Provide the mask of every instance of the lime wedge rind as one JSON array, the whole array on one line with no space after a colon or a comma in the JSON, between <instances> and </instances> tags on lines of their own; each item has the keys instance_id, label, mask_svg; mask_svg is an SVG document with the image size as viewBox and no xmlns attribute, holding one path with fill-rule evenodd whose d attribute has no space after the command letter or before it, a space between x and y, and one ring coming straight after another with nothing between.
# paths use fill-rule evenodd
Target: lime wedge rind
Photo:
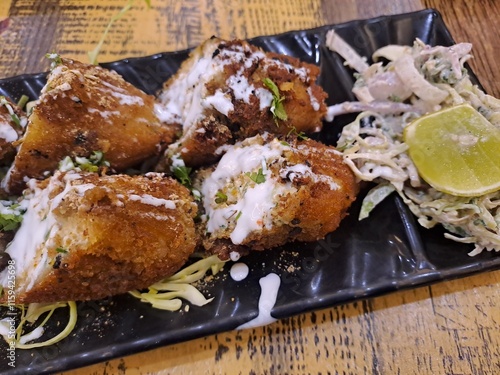
<instances>
[{"instance_id":1,"label":"lime wedge rind","mask_svg":"<svg viewBox=\"0 0 500 375\"><path fill-rule=\"evenodd\" d=\"M500 129L491 124L488 120L469 104L463 104L451 107L420 117L406 127L404 133L404 140L409 147L408 151L422 179L439 191L458 196L479 196L500 190L500 157L495 156L500 150Z\"/></svg>"}]
</instances>

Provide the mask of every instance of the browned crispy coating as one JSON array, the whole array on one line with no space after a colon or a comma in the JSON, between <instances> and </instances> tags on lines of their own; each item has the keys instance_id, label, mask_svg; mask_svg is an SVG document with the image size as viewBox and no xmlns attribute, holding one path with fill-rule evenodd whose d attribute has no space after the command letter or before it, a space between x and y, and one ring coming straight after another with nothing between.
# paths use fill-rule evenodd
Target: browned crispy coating
<instances>
[{"instance_id":1,"label":"browned crispy coating","mask_svg":"<svg viewBox=\"0 0 500 375\"><path fill-rule=\"evenodd\" d=\"M177 271L186 261L195 248L195 238L194 219L197 209L187 189L174 180L158 174L131 177L126 175L105 176L89 173L82 173L80 178L70 183L76 185L94 184L82 194L77 189L70 191L53 211L59 228L54 237L49 238L48 261L47 267L30 290L23 290L23 280L18 277L19 290L16 295L18 303L100 299L107 296L123 293L133 289L145 288ZM66 183L54 184L54 178L64 182L64 174L59 174L38 184L40 188L52 183L51 200L67 187ZM175 208L162 204L164 200L175 202Z\"/></svg>"},{"instance_id":2,"label":"browned crispy coating","mask_svg":"<svg viewBox=\"0 0 500 375\"><path fill-rule=\"evenodd\" d=\"M287 187L288 193L277 193L274 208L270 211L271 226L263 225L260 230L251 231L242 243L233 244L230 237L235 226L231 224L222 227L213 233L208 233L203 225L199 230L204 248L210 253L218 254L221 259L227 259L232 250L243 254L251 250L266 250L293 241L315 241L323 238L329 233L337 229L341 221L346 215L359 190L359 186L353 173L343 161L342 155L332 147L310 139L301 140L292 135L279 140L288 145L282 155L285 160L271 162L268 166L272 177L276 179L276 183ZM201 184L216 167L199 171L196 184ZM287 168L300 165L310 168L312 174L296 172L286 172ZM247 178L245 184L229 182L224 192L236 189L238 185L248 189L250 183ZM259 137L249 144L268 142ZM331 188L332 183L339 187ZM244 173L247 177L249 172Z\"/></svg>"},{"instance_id":3,"label":"browned crispy coating","mask_svg":"<svg viewBox=\"0 0 500 375\"><path fill-rule=\"evenodd\" d=\"M319 67L301 61L295 58L274 53L266 53L259 48L241 40L226 41L216 38L211 38L194 50L175 75L166 82L158 97L158 101L165 109L166 113L175 107L174 115L166 117L166 123L171 125L179 124L183 126L183 133L179 141L170 146L165 157L180 154L187 166L196 167L209 165L219 158L214 151L220 146L267 132L287 135L293 128L298 132L312 133L320 130L326 110L325 100L328 95L315 82L319 73ZM287 119L276 118L272 112L272 91L265 83L266 78L270 80L279 88L279 100L287 115ZM168 160L160 160L159 170L167 170ZM210 59L210 65L205 68L206 59ZM192 79L199 75L198 80Z\"/></svg>"},{"instance_id":4,"label":"browned crispy coating","mask_svg":"<svg viewBox=\"0 0 500 375\"><path fill-rule=\"evenodd\" d=\"M16 152L15 143L20 136L22 135L23 131L22 127L14 122L10 113L6 105L0 105L0 128L2 129L2 133L0 136L0 166L6 166L12 163ZM24 122L26 117L20 108L8 98L5 97L6 102L12 109L15 115L19 120ZM12 140L5 139L10 137Z\"/></svg>"},{"instance_id":5,"label":"browned crispy coating","mask_svg":"<svg viewBox=\"0 0 500 375\"><path fill-rule=\"evenodd\" d=\"M60 160L67 156L89 156L94 151L103 151L112 168L121 171L159 153L164 146L174 139L173 129L162 126L154 113L154 97L146 94L125 81L116 73L97 66L89 65L63 58L61 63L52 70L41 96L30 117L26 132L21 141L21 146L15 160L7 187L10 193L20 193L25 186L24 181L26 177L41 179L56 168Z\"/></svg>"}]
</instances>

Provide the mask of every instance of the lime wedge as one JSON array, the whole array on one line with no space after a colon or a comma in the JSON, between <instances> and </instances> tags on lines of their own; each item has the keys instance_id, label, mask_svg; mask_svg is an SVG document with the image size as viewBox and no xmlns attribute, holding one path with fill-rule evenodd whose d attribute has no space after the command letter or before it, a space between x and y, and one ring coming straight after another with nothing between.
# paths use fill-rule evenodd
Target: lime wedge
<instances>
[{"instance_id":1,"label":"lime wedge","mask_svg":"<svg viewBox=\"0 0 500 375\"><path fill-rule=\"evenodd\" d=\"M469 104L460 104L420 117L407 126L404 131L404 141L409 147L409 154L417 168L420 175L426 182L439 191L458 196L477 196L500 190L500 130L491 123Z\"/></svg>"}]
</instances>

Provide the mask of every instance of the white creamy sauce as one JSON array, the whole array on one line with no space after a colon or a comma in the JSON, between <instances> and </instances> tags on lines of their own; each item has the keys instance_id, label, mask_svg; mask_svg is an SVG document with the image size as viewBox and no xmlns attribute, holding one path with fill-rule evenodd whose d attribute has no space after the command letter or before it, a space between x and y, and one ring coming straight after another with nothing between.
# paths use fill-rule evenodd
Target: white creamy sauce
<instances>
[{"instance_id":1,"label":"white creamy sauce","mask_svg":"<svg viewBox=\"0 0 500 375\"><path fill-rule=\"evenodd\" d=\"M229 112L234 110L234 106L230 98L219 89L217 89L214 95L206 97L203 104L206 107L213 107L219 112L228 117Z\"/></svg>"},{"instance_id":2,"label":"white creamy sauce","mask_svg":"<svg viewBox=\"0 0 500 375\"><path fill-rule=\"evenodd\" d=\"M241 244L249 234L253 231L259 230L268 225L269 220L264 220L266 213L270 211L275 205L273 198L273 194L275 186L275 181L266 175L266 181L261 184L256 184L253 188L249 188L242 199L238 203L233 206L239 216L236 222L236 225L230 236L231 239L234 244ZM225 210L216 210L214 223L218 221L218 215Z\"/></svg>"},{"instance_id":3,"label":"white creamy sauce","mask_svg":"<svg viewBox=\"0 0 500 375\"><path fill-rule=\"evenodd\" d=\"M185 134L199 119L203 117L203 109L204 107L203 98L207 97L205 85L212 77L223 69L221 65L213 62L212 55L213 51L209 49L202 51L202 55L195 57L192 66L180 72L178 76L167 89L162 92L159 97L162 108L154 108L160 120L171 123L181 123Z\"/></svg>"},{"instance_id":4,"label":"white creamy sauce","mask_svg":"<svg viewBox=\"0 0 500 375\"><path fill-rule=\"evenodd\" d=\"M239 252L233 251L231 251L229 255L231 260L234 262L235 262L239 260L241 256Z\"/></svg>"},{"instance_id":5,"label":"white creamy sauce","mask_svg":"<svg viewBox=\"0 0 500 375\"><path fill-rule=\"evenodd\" d=\"M12 172L14 169L14 163L12 163L12 164L9 168L3 179L1 180L0 187L8 193L10 192L9 185L11 177Z\"/></svg>"},{"instance_id":6,"label":"white creamy sauce","mask_svg":"<svg viewBox=\"0 0 500 375\"><path fill-rule=\"evenodd\" d=\"M245 74L245 70L249 69L255 64L262 60L266 60L266 64L277 66L296 73L302 81L307 82L308 78L308 72L306 68L296 68L289 64L274 60L269 60L263 51L252 52L248 46L231 46L230 49L222 49L214 56L214 48L206 48L191 59L191 65L183 70L159 96L160 104L155 104L155 114L162 122L183 124L184 137L189 136L191 128L205 117L204 110L208 108L213 108L226 116L235 109L232 98L226 90L230 91L235 100L241 100L249 105L252 94L260 101L259 106L260 110L270 107L273 99L272 93L264 88L257 88L249 82ZM226 81L227 88L219 89L212 95L207 95L206 84L223 71L225 66L233 63L242 64L241 68L234 74L228 77ZM170 149L174 149L175 145L171 145Z\"/></svg>"},{"instance_id":7,"label":"white creamy sauce","mask_svg":"<svg viewBox=\"0 0 500 375\"><path fill-rule=\"evenodd\" d=\"M268 90L264 88L258 88L255 93L258 98L260 102L259 110L263 110L271 106L273 98L273 97L272 93Z\"/></svg>"},{"instance_id":8,"label":"white creamy sauce","mask_svg":"<svg viewBox=\"0 0 500 375\"><path fill-rule=\"evenodd\" d=\"M144 105L144 101L141 97L137 96L123 94L115 91L110 91L111 95L118 99L119 99L119 104L122 105L137 105L142 106Z\"/></svg>"},{"instance_id":9,"label":"white creamy sauce","mask_svg":"<svg viewBox=\"0 0 500 375\"><path fill-rule=\"evenodd\" d=\"M230 270L230 274L231 278L235 281L241 281L247 277L249 272L249 267L244 263L238 262L240 263L237 263L233 264Z\"/></svg>"},{"instance_id":10,"label":"white creamy sauce","mask_svg":"<svg viewBox=\"0 0 500 375\"><path fill-rule=\"evenodd\" d=\"M121 112L117 111L102 111L95 108L88 108L88 112L91 114L97 113L98 114L105 119L109 119L109 117L114 116L119 116Z\"/></svg>"},{"instance_id":11,"label":"white creamy sauce","mask_svg":"<svg viewBox=\"0 0 500 375\"><path fill-rule=\"evenodd\" d=\"M284 193L287 187L278 183L267 168L266 163L280 158L284 147L275 139L271 142L263 145L255 144L244 147L236 145L228 149L211 175L203 181L201 192L204 199L204 206L208 217L207 230L210 234L216 232L221 228L225 228L235 222L234 228L230 235L233 244L241 244L251 232L271 225L271 218L269 213L275 206L275 196ZM244 173L252 173L261 166L265 181L246 188L242 197L233 204L220 206L215 203L216 193L233 179Z\"/></svg>"},{"instance_id":12,"label":"white creamy sauce","mask_svg":"<svg viewBox=\"0 0 500 375\"><path fill-rule=\"evenodd\" d=\"M276 302L281 279L276 273L271 273L260 279L259 282L261 289L261 293L258 304L259 312L257 317L237 327L237 329L241 329L254 328L272 323L277 320L271 316L271 312Z\"/></svg>"},{"instance_id":13,"label":"white creamy sauce","mask_svg":"<svg viewBox=\"0 0 500 375\"><path fill-rule=\"evenodd\" d=\"M92 184L73 185L73 181L80 179L80 174L73 172L68 172L60 181L60 173L56 172L45 189L37 188L37 180L30 180L27 185L31 192L25 199L26 211L21 225L6 250L15 262L18 280L24 290L29 290L48 264L48 248L52 246L53 234L57 232L58 226L53 211L71 191L81 196L88 190L96 186ZM53 190L64 185L64 190L50 200L49 195ZM0 284L5 285L7 275L5 271L0 276Z\"/></svg>"},{"instance_id":14,"label":"white creamy sauce","mask_svg":"<svg viewBox=\"0 0 500 375\"><path fill-rule=\"evenodd\" d=\"M11 323L12 325L10 318L5 318L0 320L0 336L2 336L6 337L9 335L10 331Z\"/></svg>"},{"instance_id":15,"label":"white creamy sauce","mask_svg":"<svg viewBox=\"0 0 500 375\"><path fill-rule=\"evenodd\" d=\"M226 83L233 92L234 96L236 100L242 100L249 105L250 102L250 97L253 93L255 89L254 85L249 84L248 80L243 74L243 69L240 69L236 74L229 77L226 81Z\"/></svg>"},{"instance_id":16,"label":"white creamy sauce","mask_svg":"<svg viewBox=\"0 0 500 375\"><path fill-rule=\"evenodd\" d=\"M158 198L148 194L139 195L133 194L131 194L127 197L132 201L139 201L139 202L147 205L151 205L156 207L160 207L163 206L168 209L175 209L176 205L174 201L161 198Z\"/></svg>"},{"instance_id":17,"label":"white creamy sauce","mask_svg":"<svg viewBox=\"0 0 500 375\"><path fill-rule=\"evenodd\" d=\"M314 111L318 111L320 108L320 104L315 96L313 95L311 87L308 87L307 90L306 90L309 96L312 107Z\"/></svg>"},{"instance_id":18,"label":"white creamy sauce","mask_svg":"<svg viewBox=\"0 0 500 375\"><path fill-rule=\"evenodd\" d=\"M27 334L21 336L19 340L20 345L21 344L25 344L28 342L35 340L39 338L43 335L44 331L44 328L41 326L39 326Z\"/></svg>"},{"instance_id":19,"label":"white creamy sauce","mask_svg":"<svg viewBox=\"0 0 500 375\"><path fill-rule=\"evenodd\" d=\"M154 112L156 116L161 122L170 123L177 123L181 121L180 116L172 111L173 110L168 110L168 107L163 105L159 103L154 103Z\"/></svg>"},{"instance_id":20,"label":"white creamy sauce","mask_svg":"<svg viewBox=\"0 0 500 375\"><path fill-rule=\"evenodd\" d=\"M69 83L70 82L65 82L55 88L61 91L67 91L71 90L72 87L71 86Z\"/></svg>"},{"instance_id":21,"label":"white creamy sauce","mask_svg":"<svg viewBox=\"0 0 500 375\"><path fill-rule=\"evenodd\" d=\"M18 139L18 135L14 128L8 123L4 122L0 119L0 138L5 140L7 142L13 142L17 140Z\"/></svg>"}]
</instances>

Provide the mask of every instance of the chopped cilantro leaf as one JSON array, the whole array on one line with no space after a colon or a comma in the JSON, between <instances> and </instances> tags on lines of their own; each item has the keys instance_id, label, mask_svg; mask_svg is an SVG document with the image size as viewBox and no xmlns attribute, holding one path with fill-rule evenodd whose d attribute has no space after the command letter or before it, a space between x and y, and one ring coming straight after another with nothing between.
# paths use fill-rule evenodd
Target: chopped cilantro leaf
<instances>
[{"instance_id":1,"label":"chopped cilantro leaf","mask_svg":"<svg viewBox=\"0 0 500 375\"><path fill-rule=\"evenodd\" d=\"M303 140L307 140L309 139L305 134L304 132L297 132L297 129L294 127L293 126L287 134L287 136L291 135L292 134L296 135L298 139Z\"/></svg>"},{"instance_id":2,"label":"chopped cilantro leaf","mask_svg":"<svg viewBox=\"0 0 500 375\"><path fill-rule=\"evenodd\" d=\"M285 146L290 147L290 144L289 143L285 141L281 141L280 143Z\"/></svg>"},{"instance_id":3,"label":"chopped cilantro leaf","mask_svg":"<svg viewBox=\"0 0 500 375\"><path fill-rule=\"evenodd\" d=\"M258 172L255 172L251 173L247 172L246 175L253 181L258 184L264 183L266 180L264 173L262 168L259 168Z\"/></svg>"},{"instance_id":4,"label":"chopped cilantro leaf","mask_svg":"<svg viewBox=\"0 0 500 375\"><path fill-rule=\"evenodd\" d=\"M270 110L276 122L278 119L284 121L288 120L287 114L284 108L283 103L285 97L280 95L279 88L272 80L268 78L264 78L263 81L264 85L271 90L273 98Z\"/></svg>"},{"instance_id":5,"label":"chopped cilantro leaf","mask_svg":"<svg viewBox=\"0 0 500 375\"><path fill-rule=\"evenodd\" d=\"M9 113L10 116L12 121L13 121L16 126L21 127L21 122L19 118L15 112L14 113L14 109L12 106L7 100L5 96L0 96L0 106L5 106L5 107Z\"/></svg>"},{"instance_id":6,"label":"chopped cilantro leaf","mask_svg":"<svg viewBox=\"0 0 500 375\"><path fill-rule=\"evenodd\" d=\"M104 153L100 151L94 151L88 158L82 157L75 157L76 166L80 168L81 170L91 172L97 172L99 169L99 167L108 167L111 165L104 158Z\"/></svg>"},{"instance_id":7,"label":"chopped cilantro leaf","mask_svg":"<svg viewBox=\"0 0 500 375\"><path fill-rule=\"evenodd\" d=\"M181 184L189 188L191 187L191 183L190 174L192 170L193 169L185 166L180 165L172 168L172 170L175 176L179 181Z\"/></svg>"},{"instance_id":8,"label":"chopped cilantro leaf","mask_svg":"<svg viewBox=\"0 0 500 375\"><path fill-rule=\"evenodd\" d=\"M21 127L21 123L19 117L14 113L10 115L12 120L16 125L16 126Z\"/></svg>"},{"instance_id":9,"label":"chopped cilantro leaf","mask_svg":"<svg viewBox=\"0 0 500 375\"><path fill-rule=\"evenodd\" d=\"M56 250L56 252L61 253L68 253L68 250L62 247L57 247Z\"/></svg>"},{"instance_id":10,"label":"chopped cilantro leaf","mask_svg":"<svg viewBox=\"0 0 500 375\"><path fill-rule=\"evenodd\" d=\"M8 214L0 214L0 230L4 231L8 231L15 230L21 224L23 216L22 215Z\"/></svg>"},{"instance_id":11,"label":"chopped cilantro leaf","mask_svg":"<svg viewBox=\"0 0 500 375\"><path fill-rule=\"evenodd\" d=\"M94 173L99 171L99 167L109 167L110 163L105 160L103 151L95 151L88 157L75 157L74 160L68 156L61 160L59 164L59 170L64 171L75 169L80 169L81 171L94 172Z\"/></svg>"},{"instance_id":12,"label":"chopped cilantro leaf","mask_svg":"<svg viewBox=\"0 0 500 375\"><path fill-rule=\"evenodd\" d=\"M218 205L219 204L226 202L228 198L226 194L224 194L221 190L217 191L215 201Z\"/></svg>"},{"instance_id":13,"label":"chopped cilantro leaf","mask_svg":"<svg viewBox=\"0 0 500 375\"><path fill-rule=\"evenodd\" d=\"M235 222L236 221L241 217L242 213L242 211L239 211L235 218Z\"/></svg>"},{"instance_id":14,"label":"chopped cilantro leaf","mask_svg":"<svg viewBox=\"0 0 500 375\"><path fill-rule=\"evenodd\" d=\"M51 70L58 66L62 64L62 59L59 54L55 53L48 53L44 56L50 60L51 60L50 70L51 68Z\"/></svg>"}]
</instances>

